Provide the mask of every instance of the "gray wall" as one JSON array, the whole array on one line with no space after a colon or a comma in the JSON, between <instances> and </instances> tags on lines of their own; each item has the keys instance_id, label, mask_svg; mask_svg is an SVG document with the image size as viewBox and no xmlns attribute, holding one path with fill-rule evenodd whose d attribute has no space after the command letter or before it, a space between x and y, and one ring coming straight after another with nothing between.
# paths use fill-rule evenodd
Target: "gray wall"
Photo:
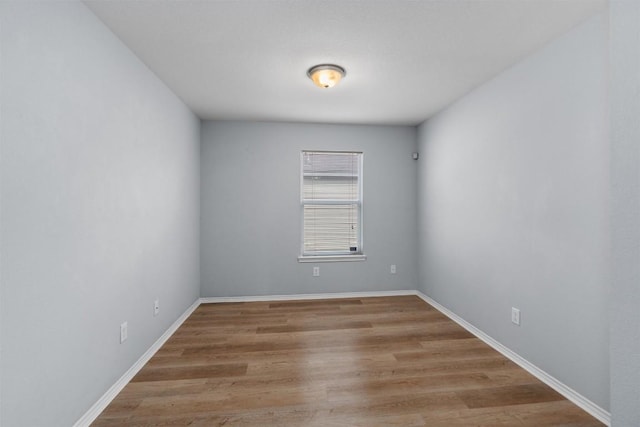
<instances>
[{"instance_id":1,"label":"gray wall","mask_svg":"<svg viewBox=\"0 0 640 427\"><path fill-rule=\"evenodd\" d=\"M612 146L611 167L612 244L611 337L611 395L612 423L613 427L640 426L640 217L640 9L640 3L635 0L613 0L610 6L611 104L611 142Z\"/></svg>"},{"instance_id":2,"label":"gray wall","mask_svg":"<svg viewBox=\"0 0 640 427\"><path fill-rule=\"evenodd\" d=\"M595 17L482 86L419 127L419 240L420 290L539 367L604 408L609 408L608 311L609 190L607 104L607 23L605 15ZM521 309L522 322L520 328L510 322L511 306Z\"/></svg>"},{"instance_id":3,"label":"gray wall","mask_svg":"<svg viewBox=\"0 0 640 427\"><path fill-rule=\"evenodd\" d=\"M416 148L416 129L411 127L362 126L233 122L204 122L202 130L201 165L201 269L203 297L289 294L414 289L417 283L416 248L416 163L410 156ZM302 149L323 150L355 150L364 152L363 202L364 206L363 245L367 260L362 262L320 263L321 277L312 277L312 264L297 262L300 251L300 153ZM390 264L397 264L397 275L389 275Z\"/></svg>"},{"instance_id":4,"label":"gray wall","mask_svg":"<svg viewBox=\"0 0 640 427\"><path fill-rule=\"evenodd\" d=\"M2 323L1 384L2 426L71 426L128 369L199 295L199 120L80 2L0 2L1 30L1 181L1 319ZM119 324L128 319L129 340L119 344ZM161 299L161 313L153 317L153 298Z\"/></svg>"}]
</instances>

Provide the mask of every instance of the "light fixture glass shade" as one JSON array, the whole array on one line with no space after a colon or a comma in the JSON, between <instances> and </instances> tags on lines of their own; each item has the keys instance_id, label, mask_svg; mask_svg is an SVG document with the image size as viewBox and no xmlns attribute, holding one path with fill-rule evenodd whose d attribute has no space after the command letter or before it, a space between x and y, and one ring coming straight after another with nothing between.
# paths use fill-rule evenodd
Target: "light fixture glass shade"
<instances>
[{"instance_id":1,"label":"light fixture glass shade","mask_svg":"<svg viewBox=\"0 0 640 427\"><path fill-rule=\"evenodd\" d=\"M325 88L330 88L338 84L342 77L346 75L344 68L331 64L321 64L313 67L308 70L307 74L318 87Z\"/></svg>"}]
</instances>

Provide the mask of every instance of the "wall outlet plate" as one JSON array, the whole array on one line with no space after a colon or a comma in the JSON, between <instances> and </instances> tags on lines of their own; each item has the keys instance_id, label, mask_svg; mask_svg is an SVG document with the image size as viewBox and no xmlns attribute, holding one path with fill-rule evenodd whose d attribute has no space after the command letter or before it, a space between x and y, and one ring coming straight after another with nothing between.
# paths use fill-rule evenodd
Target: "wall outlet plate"
<instances>
[{"instance_id":1,"label":"wall outlet plate","mask_svg":"<svg viewBox=\"0 0 640 427\"><path fill-rule=\"evenodd\" d=\"M396 274L396 266L395 264L390 266L390 274Z\"/></svg>"},{"instance_id":2,"label":"wall outlet plate","mask_svg":"<svg viewBox=\"0 0 640 427\"><path fill-rule=\"evenodd\" d=\"M126 320L125 322L121 323L120 328L120 343L122 343L127 340L128 336L128 324Z\"/></svg>"},{"instance_id":3,"label":"wall outlet plate","mask_svg":"<svg viewBox=\"0 0 640 427\"><path fill-rule=\"evenodd\" d=\"M520 310L516 308L512 307L511 316L511 322L519 326L520 324Z\"/></svg>"},{"instance_id":4,"label":"wall outlet plate","mask_svg":"<svg viewBox=\"0 0 640 427\"><path fill-rule=\"evenodd\" d=\"M315 277L319 277L320 275L320 267L318 266L314 266L313 269L313 276Z\"/></svg>"}]
</instances>

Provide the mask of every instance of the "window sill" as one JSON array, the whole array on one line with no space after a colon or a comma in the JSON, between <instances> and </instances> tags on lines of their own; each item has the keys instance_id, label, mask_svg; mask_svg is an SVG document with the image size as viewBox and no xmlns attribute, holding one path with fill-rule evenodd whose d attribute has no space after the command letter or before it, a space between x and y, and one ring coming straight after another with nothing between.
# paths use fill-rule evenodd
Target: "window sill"
<instances>
[{"instance_id":1,"label":"window sill","mask_svg":"<svg viewBox=\"0 0 640 427\"><path fill-rule=\"evenodd\" d=\"M357 255L330 255L324 256L320 255L316 256L298 256L298 262L303 263L309 263L332 262L343 262L366 261L366 255L362 254Z\"/></svg>"}]
</instances>

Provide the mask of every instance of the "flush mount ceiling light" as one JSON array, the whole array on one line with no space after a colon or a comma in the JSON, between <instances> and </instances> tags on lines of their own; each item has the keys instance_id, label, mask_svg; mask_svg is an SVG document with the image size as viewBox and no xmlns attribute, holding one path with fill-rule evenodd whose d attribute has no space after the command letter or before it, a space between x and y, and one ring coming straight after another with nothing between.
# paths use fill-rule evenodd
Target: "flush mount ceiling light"
<instances>
[{"instance_id":1,"label":"flush mount ceiling light","mask_svg":"<svg viewBox=\"0 0 640 427\"><path fill-rule=\"evenodd\" d=\"M307 72L307 74L314 84L321 88L330 88L336 85L346 74L345 69L337 65L331 64L321 64L311 67Z\"/></svg>"}]
</instances>

